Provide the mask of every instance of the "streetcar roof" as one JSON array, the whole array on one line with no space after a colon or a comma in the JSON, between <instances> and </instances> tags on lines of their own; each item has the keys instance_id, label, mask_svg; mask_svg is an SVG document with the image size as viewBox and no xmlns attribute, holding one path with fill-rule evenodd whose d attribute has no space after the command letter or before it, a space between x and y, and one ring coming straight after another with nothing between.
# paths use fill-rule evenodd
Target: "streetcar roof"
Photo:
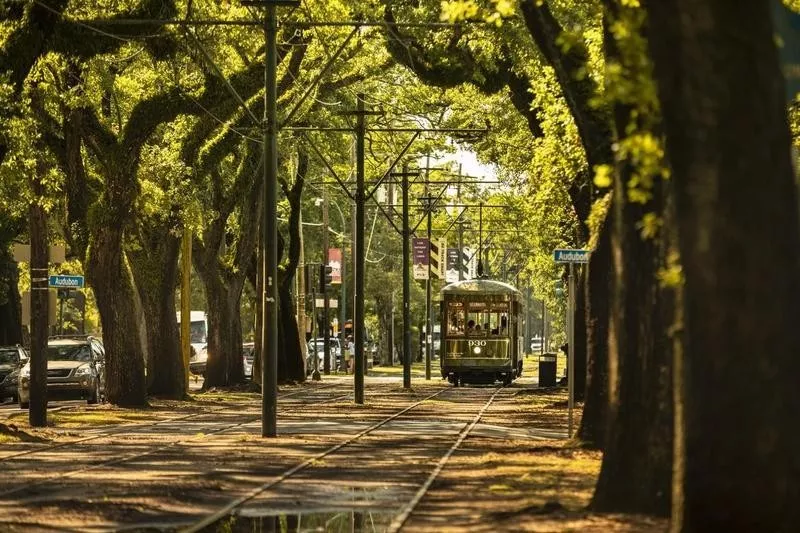
<instances>
[{"instance_id":1,"label":"streetcar roof","mask_svg":"<svg viewBox=\"0 0 800 533\"><path fill-rule=\"evenodd\" d=\"M514 286L500 281L488 279L473 279L454 282L445 286L440 290L444 294L470 294L479 293L502 294L507 294L511 293L521 295L521 294Z\"/></svg>"}]
</instances>

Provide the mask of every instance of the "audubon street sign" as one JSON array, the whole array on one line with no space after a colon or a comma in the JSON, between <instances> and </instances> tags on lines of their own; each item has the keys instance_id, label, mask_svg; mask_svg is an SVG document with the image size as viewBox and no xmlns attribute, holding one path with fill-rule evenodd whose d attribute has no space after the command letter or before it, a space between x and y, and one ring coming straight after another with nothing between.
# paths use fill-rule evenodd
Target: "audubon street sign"
<instances>
[{"instance_id":1,"label":"audubon street sign","mask_svg":"<svg viewBox=\"0 0 800 533\"><path fill-rule=\"evenodd\" d=\"M590 251L581 249L556 249L554 252L554 258L557 263L589 263Z\"/></svg>"},{"instance_id":2,"label":"audubon street sign","mask_svg":"<svg viewBox=\"0 0 800 533\"><path fill-rule=\"evenodd\" d=\"M77 275L51 275L49 278L49 287L53 288L70 289L84 288L84 277Z\"/></svg>"}]
</instances>

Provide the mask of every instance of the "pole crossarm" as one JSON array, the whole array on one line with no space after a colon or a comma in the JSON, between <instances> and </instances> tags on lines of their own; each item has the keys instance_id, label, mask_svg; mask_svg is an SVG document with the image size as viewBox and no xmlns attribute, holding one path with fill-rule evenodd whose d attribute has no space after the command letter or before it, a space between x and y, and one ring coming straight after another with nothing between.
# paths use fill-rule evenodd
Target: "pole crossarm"
<instances>
[{"instance_id":1,"label":"pole crossarm","mask_svg":"<svg viewBox=\"0 0 800 533\"><path fill-rule=\"evenodd\" d=\"M308 86L303 94L283 120L281 126L282 128L289 124L291 120L309 96L314 89L328 72L333 65L346 48L352 39L358 32L359 27L357 25L350 33L339 47L329 59L322 69Z\"/></svg>"},{"instance_id":2,"label":"pole crossarm","mask_svg":"<svg viewBox=\"0 0 800 533\"><path fill-rule=\"evenodd\" d=\"M373 198L371 198L372 202L376 205L384 216L389 222L396 232L402 236L404 231L396 225L392 218L390 214L386 212L382 205Z\"/></svg>"},{"instance_id":3,"label":"pole crossarm","mask_svg":"<svg viewBox=\"0 0 800 533\"><path fill-rule=\"evenodd\" d=\"M348 188L346 184L338 175L335 171L332 166L318 148L315 143L306 133L302 133L302 137L312 149L312 150L331 174L342 189L348 196L351 200L355 200L355 198Z\"/></svg>"},{"instance_id":4,"label":"pole crossarm","mask_svg":"<svg viewBox=\"0 0 800 533\"><path fill-rule=\"evenodd\" d=\"M414 134L397 157L394 159L389 168L383 175L380 179L377 180L375 184L372 188L367 194L367 199L371 198L374 194L383 181L391 174L397 164L400 160L406 153L413 143L419 136L421 132L415 132Z\"/></svg>"},{"instance_id":5,"label":"pole crossarm","mask_svg":"<svg viewBox=\"0 0 800 533\"><path fill-rule=\"evenodd\" d=\"M454 219L450 224L446 230L444 232L445 237L450 231L452 229L454 225L459 224L466 224L469 222L467 221L460 220L464 213L465 213L467 209L465 206L460 212Z\"/></svg>"},{"instance_id":6,"label":"pole crossarm","mask_svg":"<svg viewBox=\"0 0 800 533\"><path fill-rule=\"evenodd\" d=\"M425 209L425 214L419 222L415 226L412 231L416 232L416 231L421 224L427 217L428 213L433 211L435 207L438 202L442 197L446 191L448 187L444 187L437 197L430 196L417 198L420 200L426 200Z\"/></svg>"}]
</instances>

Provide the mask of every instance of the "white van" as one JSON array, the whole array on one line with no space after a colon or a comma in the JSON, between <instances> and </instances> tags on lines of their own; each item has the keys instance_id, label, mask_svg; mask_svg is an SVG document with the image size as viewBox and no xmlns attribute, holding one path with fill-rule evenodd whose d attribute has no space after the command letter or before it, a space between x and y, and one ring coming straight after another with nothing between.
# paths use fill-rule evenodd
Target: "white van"
<instances>
[{"instance_id":1,"label":"white van","mask_svg":"<svg viewBox=\"0 0 800 533\"><path fill-rule=\"evenodd\" d=\"M207 336L208 332L207 317L205 311L190 311L190 338L191 344L190 371L195 374L204 374L206 368L207 356ZM181 321L181 312L176 313L179 326Z\"/></svg>"}]
</instances>

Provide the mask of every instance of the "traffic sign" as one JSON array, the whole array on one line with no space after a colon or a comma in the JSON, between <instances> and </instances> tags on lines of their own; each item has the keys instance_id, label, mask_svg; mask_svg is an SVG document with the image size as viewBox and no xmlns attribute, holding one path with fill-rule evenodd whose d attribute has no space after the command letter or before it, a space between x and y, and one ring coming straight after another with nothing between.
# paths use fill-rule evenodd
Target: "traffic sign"
<instances>
[{"instance_id":1,"label":"traffic sign","mask_svg":"<svg viewBox=\"0 0 800 533\"><path fill-rule=\"evenodd\" d=\"M554 258L557 263L589 263L590 251L581 249L556 249L554 252Z\"/></svg>"},{"instance_id":2,"label":"traffic sign","mask_svg":"<svg viewBox=\"0 0 800 533\"><path fill-rule=\"evenodd\" d=\"M71 289L84 288L84 277L77 275L53 275L49 277L49 287L54 288Z\"/></svg>"}]
</instances>

